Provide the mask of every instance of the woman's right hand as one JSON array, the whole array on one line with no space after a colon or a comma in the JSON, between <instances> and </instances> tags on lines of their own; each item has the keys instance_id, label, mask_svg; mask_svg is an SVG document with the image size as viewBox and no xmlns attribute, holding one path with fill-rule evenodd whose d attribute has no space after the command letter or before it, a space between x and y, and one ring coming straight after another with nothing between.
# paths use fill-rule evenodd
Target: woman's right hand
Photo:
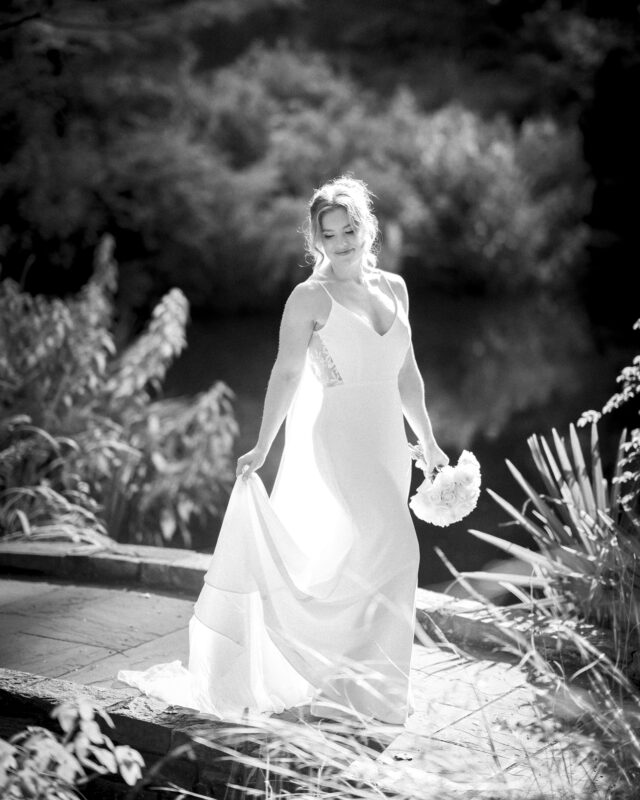
<instances>
[{"instance_id":1,"label":"woman's right hand","mask_svg":"<svg viewBox=\"0 0 640 800\"><path fill-rule=\"evenodd\" d=\"M236 469L236 478L241 476L246 480L253 472L261 467L265 462L267 453L256 445L254 448L238 458Z\"/></svg>"}]
</instances>

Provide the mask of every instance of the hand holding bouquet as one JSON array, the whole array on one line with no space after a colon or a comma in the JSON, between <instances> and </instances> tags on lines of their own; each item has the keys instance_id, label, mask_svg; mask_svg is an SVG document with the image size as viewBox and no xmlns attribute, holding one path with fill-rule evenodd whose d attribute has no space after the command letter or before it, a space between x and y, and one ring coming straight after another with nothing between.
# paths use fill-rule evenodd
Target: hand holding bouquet
<instances>
[{"instance_id":1,"label":"hand holding bouquet","mask_svg":"<svg viewBox=\"0 0 640 800\"><path fill-rule=\"evenodd\" d=\"M409 501L409 506L418 518L436 525L443 527L461 520L475 508L480 492L480 464L471 452L463 450L456 466L447 465L441 468L432 479L421 445L410 446L411 455L416 461L416 465L424 471L426 478Z\"/></svg>"}]
</instances>

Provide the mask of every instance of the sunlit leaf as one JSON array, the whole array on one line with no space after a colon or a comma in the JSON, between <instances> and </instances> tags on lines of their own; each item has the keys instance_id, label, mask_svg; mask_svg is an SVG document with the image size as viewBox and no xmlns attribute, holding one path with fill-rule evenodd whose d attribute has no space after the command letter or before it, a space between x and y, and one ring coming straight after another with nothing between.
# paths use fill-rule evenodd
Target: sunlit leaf
<instances>
[{"instance_id":1,"label":"sunlit leaf","mask_svg":"<svg viewBox=\"0 0 640 800\"><path fill-rule=\"evenodd\" d=\"M65 733L69 733L74 727L78 719L78 709L74 704L68 703L62 703L54 708L51 712L51 716L57 720L59 725Z\"/></svg>"},{"instance_id":2,"label":"sunlit leaf","mask_svg":"<svg viewBox=\"0 0 640 800\"><path fill-rule=\"evenodd\" d=\"M534 577L533 575L523 575L508 573L477 571L463 571L459 574L468 579L501 582L508 582L520 586L527 586L544 589L548 587L548 579Z\"/></svg>"},{"instance_id":3,"label":"sunlit leaf","mask_svg":"<svg viewBox=\"0 0 640 800\"><path fill-rule=\"evenodd\" d=\"M473 529L468 529L469 533L495 546L509 554L527 563L538 566L544 569L549 569L551 566L549 559L541 554L507 540L501 538L484 532Z\"/></svg>"}]
</instances>

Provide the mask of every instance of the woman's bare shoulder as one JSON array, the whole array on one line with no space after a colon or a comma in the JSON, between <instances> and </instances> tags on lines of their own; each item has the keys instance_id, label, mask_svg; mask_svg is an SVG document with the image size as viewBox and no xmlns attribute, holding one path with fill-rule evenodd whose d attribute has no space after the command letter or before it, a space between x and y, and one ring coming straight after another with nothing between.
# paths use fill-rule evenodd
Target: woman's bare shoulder
<instances>
[{"instance_id":1,"label":"woman's bare shoulder","mask_svg":"<svg viewBox=\"0 0 640 800\"><path fill-rule=\"evenodd\" d=\"M314 278L308 278L296 285L292 290L286 302L286 306L295 313L301 315L310 316L315 319L318 312L322 311L328 299L325 290L319 285L319 281Z\"/></svg>"},{"instance_id":2,"label":"woman's bare shoulder","mask_svg":"<svg viewBox=\"0 0 640 800\"><path fill-rule=\"evenodd\" d=\"M303 281L299 282L293 289L290 295L297 303L313 302L313 298L319 297L325 295L326 292L320 284L321 282L318 278L310 277Z\"/></svg>"},{"instance_id":3,"label":"woman's bare shoulder","mask_svg":"<svg viewBox=\"0 0 640 800\"><path fill-rule=\"evenodd\" d=\"M406 283L403 277L399 273L393 272L386 270L380 269L380 272L383 273L386 278L390 283L394 289L398 288L406 290Z\"/></svg>"}]
</instances>

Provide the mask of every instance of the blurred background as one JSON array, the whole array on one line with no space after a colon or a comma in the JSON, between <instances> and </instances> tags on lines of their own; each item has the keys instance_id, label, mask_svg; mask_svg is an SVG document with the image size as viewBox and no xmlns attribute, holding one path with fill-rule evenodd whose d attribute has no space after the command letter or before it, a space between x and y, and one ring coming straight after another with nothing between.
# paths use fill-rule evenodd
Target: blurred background
<instances>
[{"instance_id":1,"label":"blurred background","mask_svg":"<svg viewBox=\"0 0 640 800\"><path fill-rule=\"evenodd\" d=\"M640 64L640 18L635 0L341 0L101 0L6 0L0 13L0 308L4 354L0 357L1 439L3 487L47 487L25 496L22 518L13 504L0 512L6 535L38 534L76 525L124 541L212 550L237 457L255 444L284 301L295 284L308 276L300 230L312 189L347 170L369 183L382 231L380 267L402 273L409 287L414 345L437 440L455 463L462 449L472 449L482 465L484 484L520 508L525 498L504 464L507 457L535 482L526 437L558 430L562 437L585 409L600 409L616 388L616 376L639 349L633 322L639 317L637 216ZM443 530L415 521L422 551L420 585L438 587L450 576L433 547L437 545L460 570L490 567L498 552L467 534L468 526L501 535L506 515L484 491L471 518ZM635 408L602 420L600 429L605 467L613 463L619 433ZM283 445L281 432L260 475L270 491ZM508 537L526 543L526 534L509 526Z\"/></svg>"}]
</instances>

